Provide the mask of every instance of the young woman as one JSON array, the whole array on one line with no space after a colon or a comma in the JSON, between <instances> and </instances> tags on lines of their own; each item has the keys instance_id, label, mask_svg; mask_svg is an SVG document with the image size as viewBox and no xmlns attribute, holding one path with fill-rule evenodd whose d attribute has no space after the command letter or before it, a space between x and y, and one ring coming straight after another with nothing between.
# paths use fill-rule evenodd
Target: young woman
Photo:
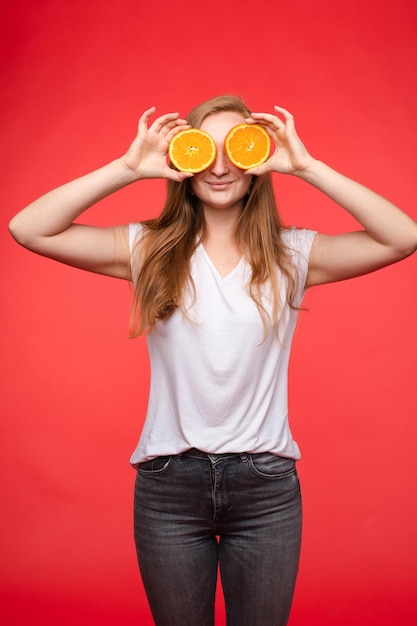
<instances>
[{"instance_id":1,"label":"young woman","mask_svg":"<svg viewBox=\"0 0 417 626\"><path fill-rule=\"evenodd\" d=\"M10 223L10 232L20 244L44 256L90 271L134 281L135 289L132 322L132 336L146 331L152 369L148 412L141 436L131 461L137 472L135 496L135 540L143 580L156 626L207 626L213 624L215 587L219 562L229 626L281 626L287 623L297 574L301 531L301 499L296 467L300 452L289 427L287 408L287 372L289 351L299 308L306 288L368 273L405 258L417 249L417 224L387 200L312 157L298 137L291 113L276 105L274 114L251 113L240 98L224 95L197 106L184 120L175 112L150 121L154 107L141 116L137 136L126 153L104 167L48 193L21 211ZM357 219L362 228L356 232L328 236L305 230L285 229L278 216L271 184L271 172L294 175L321 190ZM168 178L167 201L159 217L139 224L100 228L75 223L76 218L93 204L125 186L144 178ZM245 172L234 166L224 153L226 132L243 121L264 125L276 146L267 163ZM168 144L177 132L190 126L202 128L216 140L217 158L207 170L193 176L167 166Z\"/></svg>"}]
</instances>

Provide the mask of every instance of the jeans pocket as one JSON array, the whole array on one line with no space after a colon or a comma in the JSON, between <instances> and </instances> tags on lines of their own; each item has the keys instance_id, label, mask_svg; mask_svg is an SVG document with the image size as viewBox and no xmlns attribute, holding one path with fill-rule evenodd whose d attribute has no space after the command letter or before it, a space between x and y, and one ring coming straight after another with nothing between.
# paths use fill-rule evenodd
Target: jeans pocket
<instances>
[{"instance_id":1,"label":"jeans pocket","mask_svg":"<svg viewBox=\"0 0 417 626\"><path fill-rule=\"evenodd\" d=\"M269 453L262 453L258 454L249 454L249 466L253 472L258 476L269 479L282 479L297 475L296 474L296 465L294 459L279 456Z\"/></svg>"},{"instance_id":2,"label":"jeans pocket","mask_svg":"<svg viewBox=\"0 0 417 626\"><path fill-rule=\"evenodd\" d=\"M160 456L145 462L139 464L137 468L137 472L143 475L151 475L160 474L166 471L171 464L172 456Z\"/></svg>"}]
</instances>

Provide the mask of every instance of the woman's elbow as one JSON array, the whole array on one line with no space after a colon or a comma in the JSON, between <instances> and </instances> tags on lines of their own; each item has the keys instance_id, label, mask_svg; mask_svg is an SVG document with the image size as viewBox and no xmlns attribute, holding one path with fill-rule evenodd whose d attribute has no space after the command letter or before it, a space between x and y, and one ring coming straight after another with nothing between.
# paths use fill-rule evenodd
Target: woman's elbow
<instances>
[{"instance_id":1,"label":"woman's elbow","mask_svg":"<svg viewBox=\"0 0 417 626\"><path fill-rule=\"evenodd\" d=\"M34 240L33 236L22 221L19 214L17 214L9 221L8 228L10 234L17 243L25 247L30 249L32 247Z\"/></svg>"},{"instance_id":2,"label":"woman's elbow","mask_svg":"<svg viewBox=\"0 0 417 626\"><path fill-rule=\"evenodd\" d=\"M417 229L413 236L411 236L405 240L399 245L395 249L395 253L399 260L404 259L414 254L417 250Z\"/></svg>"},{"instance_id":3,"label":"woman's elbow","mask_svg":"<svg viewBox=\"0 0 417 626\"><path fill-rule=\"evenodd\" d=\"M19 243L20 243L20 236L19 221L15 215L9 222L8 224L8 228L9 232L13 238L14 239Z\"/></svg>"},{"instance_id":4,"label":"woman's elbow","mask_svg":"<svg viewBox=\"0 0 417 626\"><path fill-rule=\"evenodd\" d=\"M23 237L23 233L21 231L19 224L18 216L14 216L9 222L8 227L9 232L15 241L23 245L22 242Z\"/></svg>"}]
</instances>

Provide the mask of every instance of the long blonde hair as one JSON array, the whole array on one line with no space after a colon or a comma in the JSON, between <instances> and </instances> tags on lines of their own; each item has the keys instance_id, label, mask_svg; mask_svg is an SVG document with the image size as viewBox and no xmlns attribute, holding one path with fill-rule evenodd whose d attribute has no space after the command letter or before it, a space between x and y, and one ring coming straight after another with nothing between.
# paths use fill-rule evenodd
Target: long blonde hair
<instances>
[{"instance_id":1,"label":"long blonde hair","mask_svg":"<svg viewBox=\"0 0 417 626\"><path fill-rule=\"evenodd\" d=\"M190 272L190 260L199 242L204 240L206 229L204 214L200 201L192 194L189 178L182 182L169 181L165 204L159 217L142 222L144 234L138 247L134 251L134 256L138 258L138 274L134 290L131 337L136 337L144 331L150 332L157 321L167 319L178 307L185 316L184 296L187 289L193 291L194 287ZM270 174L253 178L253 183L244 204L236 229L236 242L253 270L248 289L258 308L266 332L271 324L277 329L279 313L279 289L276 270L278 266L287 285L287 302L293 307L296 290L294 270L281 238L282 223L278 213ZM241 113L244 118L250 116L250 111L242 99L234 95L224 95L210 99L195 107L186 118L191 127L199 128L206 117L214 113L226 111ZM262 302L261 287L269 282L272 299L272 316L268 314Z\"/></svg>"}]
</instances>

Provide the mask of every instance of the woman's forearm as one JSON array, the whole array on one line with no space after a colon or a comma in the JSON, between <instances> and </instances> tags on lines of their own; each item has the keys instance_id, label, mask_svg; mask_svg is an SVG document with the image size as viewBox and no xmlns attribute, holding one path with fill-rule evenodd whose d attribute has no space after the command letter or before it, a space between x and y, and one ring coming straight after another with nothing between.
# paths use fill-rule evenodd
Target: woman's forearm
<instances>
[{"instance_id":1,"label":"woman's forearm","mask_svg":"<svg viewBox=\"0 0 417 626\"><path fill-rule=\"evenodd\" d=\"M296 174L302 179L309 183L324 193L347 211L359 222L372 238L382 244L397 250L405 256L417 250L417 223L391 202L359 183L352 180L331 168L321 161L313 159L306 169Z\"/></svg>"},{"instance_id":2,"label":"woman's forearm","mask_svg":"<svg viewBox=\"0 0 417 626\"><path fill-rule=\"evenodd\" d=\"M86 175L65 184L47 193L34 201L12 218L9 225L10 231L14 238L21 243L28 244L31 238L50 237L63 232L88 208L114 192L132 183L137 179L133 172L118 159Z\"/></svg>"}]
</instances>

